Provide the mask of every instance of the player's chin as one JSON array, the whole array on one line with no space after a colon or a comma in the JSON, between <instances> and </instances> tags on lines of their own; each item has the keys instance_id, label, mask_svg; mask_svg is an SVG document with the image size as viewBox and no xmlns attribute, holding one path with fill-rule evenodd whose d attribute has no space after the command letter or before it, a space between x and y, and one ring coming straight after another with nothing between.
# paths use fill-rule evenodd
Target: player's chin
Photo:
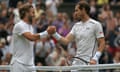
<instances>
[{"instance_id":1,"label":"player's chin","mask_svg":"<svg viewBox=\"0 0 120 72\"><path fill-rule=\"evenodd\" d=\"M77 20L81 20L81 16L79 16L78 15Z\"/></svg>"}]
</instances>

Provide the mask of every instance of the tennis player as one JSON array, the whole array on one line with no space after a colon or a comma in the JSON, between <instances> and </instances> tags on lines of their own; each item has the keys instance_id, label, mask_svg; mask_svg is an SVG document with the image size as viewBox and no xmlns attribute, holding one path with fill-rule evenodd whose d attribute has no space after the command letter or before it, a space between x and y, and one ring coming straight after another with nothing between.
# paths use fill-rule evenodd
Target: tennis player
<instances>
[{"instance_id":1,"label":"tennis player","mask_svg":"<svg viewBox=\"0 0 120 72\"><path fill-rule=\"evenodd\" d=\"M97 64L98 62L99 57L101 56L102 52L103 51L105 47L105 43L103 30L101 25L102 24L97 21L91 18L90 18L89 14L90 10L90 7L88 3L84 1L82 1L78 3L75 7L75 13L77 17L78 18L82 21L75 23L75 24L70 32L66 37L62 37L61 35L56 32L53 35L54 38L60 42L64 44L67 44L73 40L77 41L76 42L77 50L76 56L73 58L75 58L72 64L73 66L76 65L82 65L93 64ZM80 71L71 71L74 72L82 72ZM89 72L88 70L87 72Z\"/></svg>"},{"instance_id":2,"label":"tennis player","mask_svg":"<svg viewBox=\"0 0 120 72\"><path fill-rule=\"evenodd\" d=\"M34 58L33 49L34 41L48 36L49 33L50 35L51 31L50 29L53 29L54 31L55 28L51 26L50 28L48 27L49 28L45 31L41 33L35 34L33 34L32 20L34 17L34 8L30 5L25 5L19 9L19 13L20 15L21 21L16 24L15 25L13 31L12 46L12 56L11 63L12 69L11 67L11 72L35 72L33 71L29 71L31 70L27 68L34 67Z\"/></svg>"}]
</instances>

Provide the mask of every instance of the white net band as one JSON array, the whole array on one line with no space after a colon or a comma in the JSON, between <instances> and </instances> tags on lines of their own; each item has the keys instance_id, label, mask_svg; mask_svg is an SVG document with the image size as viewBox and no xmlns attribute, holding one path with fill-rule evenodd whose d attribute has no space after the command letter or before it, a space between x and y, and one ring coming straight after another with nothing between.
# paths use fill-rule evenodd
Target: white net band
<instances>
[{"instance_id":1,"label":"white net band","mask_svg":"<svg viewBox=\"0 0 120 72\"><path fill-rule=\"evenodd\" d=\"M36 70L49 71L61 71L59 70L64 71L77 70L94 70L98 69L96 70L105 69L120 69L120 64L101 64L97 65L88 65L74 66L36 66L28 69L32 70ZM11 66L9 65L1 65L0 68L0 70L10 70L11 68Z\"/></svg>"}]
</instances>

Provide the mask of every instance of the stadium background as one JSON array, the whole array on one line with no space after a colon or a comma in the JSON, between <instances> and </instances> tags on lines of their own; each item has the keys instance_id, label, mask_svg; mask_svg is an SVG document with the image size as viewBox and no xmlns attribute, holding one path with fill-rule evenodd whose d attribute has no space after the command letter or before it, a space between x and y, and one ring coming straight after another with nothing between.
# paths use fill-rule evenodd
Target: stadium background
<instances>
[{"instance_id":1,"label":"stadium background","mask_svg":"<svg viewBox=\"0 0 120 72\"><path fill-rule=\"evenodd\" d=\"M82 0L33 0L33 3L32 0L0 0L0 65L9 65L10 60L11 56L11 48L10 50L11 44L10 46L12 35L12 31L14 24L18 22L20 19L19 20L18 8L22 5L26 3L31 3L35 9L35 20L33 21L33 25L35 33L38 33L43 31L50 25L55 25L57 28L57 32L59 32L62 36L66 36L67 32L68 34L74 24L78 21L79 21L76 17L74 13L74 10L75 4ZM90 16L95 19L101 22L102 25L104 30L106 42L106 47L99 61L100 64L107 64L120 63L120 8L120 1L118 0L85 0L89 2L91 10L90 12ZM75 55L76 47L74 42L69 43L66 47L66 45L58 44L56 40L51 37L46 38L48 39L44 39L36 41L34 46L35 48L34 52L35 54L35 64L38 66L63 66L67 65L66 62L66 57L68 61L71 57ZM18 3L18 7L17 5Z\"/></svg>"}]
</instances>

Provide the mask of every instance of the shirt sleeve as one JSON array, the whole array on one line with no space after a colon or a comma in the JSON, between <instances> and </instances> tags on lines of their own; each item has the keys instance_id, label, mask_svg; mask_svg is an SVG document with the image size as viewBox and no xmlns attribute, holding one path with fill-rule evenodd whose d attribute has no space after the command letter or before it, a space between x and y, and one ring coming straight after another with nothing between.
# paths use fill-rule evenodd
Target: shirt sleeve
<instances>
[{"instance_id":1,"label":"shirt sleeve","mask_svg":"<svg viewBox=\"0 0 120 72\"><path fill-rule=\"evenodd\" d=\"M74 36L75 36L75 29L76 25L74 25L71 30L70 33L71 34Z\"/></svg>"},{"instance_id":2,"label":"shirt sleeve","mask_svg":"<svg viewBox=\"0 0 120 72\"><path fill-rule=\"evenodd\" d=\"M22 24L18 24L20 25L17 25L15 29L17 34L20 35L21 35L26 32L30 32L28 26Z\"/></svg>"},{"instance_id":3,"label":"shirt sleeve","mask_svg":"<svg viewBox=\"0 0 120 72\"><path fill-rule=\"evenodd\" d=\"M97 38L98 38L104 37L103 29L101 23L97 23L99 24L96 24L95 29L95 34Z\"/></svg>"}]
</instances>

